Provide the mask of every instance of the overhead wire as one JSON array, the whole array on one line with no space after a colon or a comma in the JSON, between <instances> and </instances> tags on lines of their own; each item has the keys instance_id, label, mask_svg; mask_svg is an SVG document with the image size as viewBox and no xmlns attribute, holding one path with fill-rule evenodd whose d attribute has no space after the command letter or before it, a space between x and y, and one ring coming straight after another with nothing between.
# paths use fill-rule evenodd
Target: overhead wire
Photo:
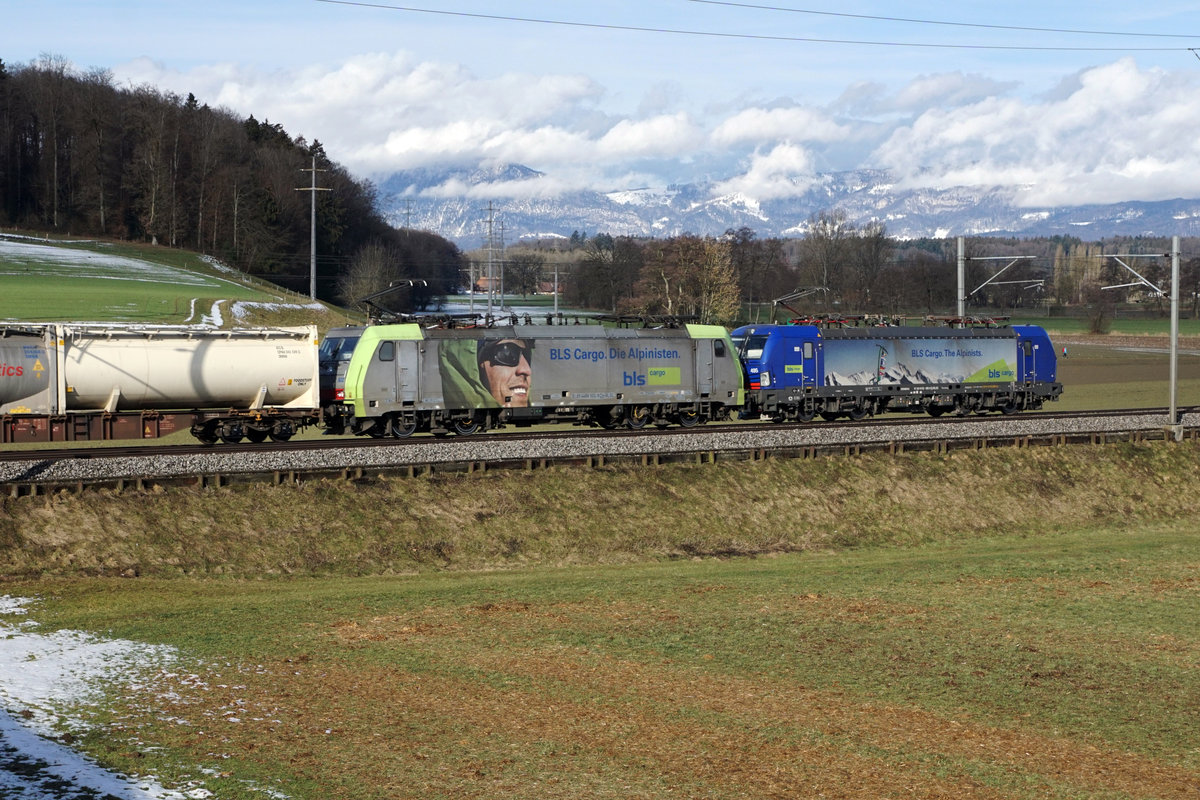
<instances>
[{"instance_id":1,"label":"overhead wire","mask_svg":"<svg viewBox=\"0 0 1200 800\"><path fill-rule=\"evenodd\" d=\"M890 16L884 16L825 11L739 2L731 0L685 0L698 4L823 16L890 22L1028 32L1129 37L1198 39L1200 35L1173 33L1151 33L1023 26L922 19Z\"/></svg>"},{"instance_id":2,"label":"overhead wire","mask_svg":"<svg viewBox=\"0 0 1200 800\"><path fill-rule=\"evenodd\" d=\"M1041 45L1013 45L953 43L914 42L845 39L694 30L587 22L426 8L355 0L315 0L327 4L370 8L436 15L569 27L746 40L909 48L1021 51L1094 52L1194 52L1196 48L1176 47L1116 47Z\"/></svg>"}]
</instances>

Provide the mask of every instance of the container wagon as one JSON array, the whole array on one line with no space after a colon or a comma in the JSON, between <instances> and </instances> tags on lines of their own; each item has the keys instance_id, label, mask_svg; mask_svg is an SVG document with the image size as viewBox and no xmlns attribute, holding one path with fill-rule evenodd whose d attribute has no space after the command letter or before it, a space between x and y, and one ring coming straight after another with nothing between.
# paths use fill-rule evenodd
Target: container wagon
<instances>
[{"instance_id":1,"label":"container wagon","mask_svg":"<svg viewBox=\"0 0 1200 800\"><path fill-rule=\"evenodd\" d=\"M318 347L316 326L230 330L198 328L29 323L0 325L0 436L4 443L153 438L189 428L201 442L286 440L301 428L316 423L319 414Z\"/></svg>"}]
</instances>

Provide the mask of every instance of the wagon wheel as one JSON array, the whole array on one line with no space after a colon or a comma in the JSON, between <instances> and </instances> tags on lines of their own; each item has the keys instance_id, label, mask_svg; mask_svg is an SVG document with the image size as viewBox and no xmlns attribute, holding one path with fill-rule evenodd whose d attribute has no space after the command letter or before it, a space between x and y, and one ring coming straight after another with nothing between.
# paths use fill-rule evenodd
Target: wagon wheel
<instances>
[{"instance_id":1,"label":"wagon wheel","mask_svg":"<svg viewBox=\"0 0 1200 800\"><path fill-rule=\"evenodd\" d=\"M641 429L645 427L652 417L650 409L645 406L637 406L632 409L627 419L626 423L630 429Z\"/></svg>"},{"instance_id":2,"label":"wagon wheel","mask_svg":"<svg viewBox=\"0 0 1200 800\"><path fill-rule=\"evenodd\" d=\"M929 406L926 410L929 415L934 418L942 416L945 411L944 407L938 406Z\"/></svg>"},{"instance_id":3,"label":"wagon wheel","mask_svg":"<svg viewBox=\"0 0 1200 800\"><path fill-rule=\"evenodd\" d=\"M681 426L689 428L698 425L702 420L699 412L693 409L680 411L678 421Z\"/></svg>"},{"instance_id":4,"label":"wagon wheel","mask_svg":"<svg viewBox=\"0 0 1200 800\"><path fill-rule=\"evenodd\" d=\"M295 434L295 426L290 422L284 421L276 424L270 432L270 437L272 441L279 442L286 442Z\"/></svg>"},{"instance_id":5,"label":"wagon wheel","mask_svg":"<svg viewBox=\"0 0 1200 800\"><path fill-rule=\"evenodd\" d=\"M252 427L245 430L246 438L253 443L263 443L268 437L270 431L266 429Z\"/></svg>"},{"instance_id":6,"label":"wagon wheel","mask_svg":"<svg viewBox=\"0 0 1200 800\"><path fill-rule=\"evenodd\" d=\"M218 440L218 437L214 429L210 426L206 426L198 432L193 429L193 434L199 442L205 445L215 445Z\"/></svg>"},{"instance_id":7,"label":"wagon wheel","mask_svg":"<svg viewBox=\"0 0 1200 800\"><path fill-rule=\"evenodd\" d=\"M236 444L242 441L245 435L245 430L242 424L238 422L233 422L220 426L218 433L221 440L229 444Z\"/></svg>"},{"instance_id":8,"label":"wagon wheel","mask_svg":"<svg viewBox=\"0 0 1200 800\"><path fill-rule=\"evenodd\" d=\"M408 438L416 432L418 425L416 419L409 419L393 418L390 425L391 435L395 438Z\"/></svg>"}]
</instances>

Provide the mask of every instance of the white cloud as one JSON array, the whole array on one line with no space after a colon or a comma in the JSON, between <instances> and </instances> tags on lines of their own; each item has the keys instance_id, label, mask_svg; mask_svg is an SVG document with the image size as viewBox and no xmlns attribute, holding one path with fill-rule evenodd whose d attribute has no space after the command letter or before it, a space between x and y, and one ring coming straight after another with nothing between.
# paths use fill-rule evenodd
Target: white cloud
<instances>
[{"instance_id":1,"label":"white cloud","mask_svg":"<svg viewBox=\"0 0 1200 800\"><path fill-rule=\"evenodd\" d=\"M853 138L856 134L853 128L836 122L828 113L805 107L767 108L749 108L736 113L716 126L712 134L712 141L719 146L729 146L743 143L796 142L827 142Z\"/></svg>"},{"instance_id":2,"label":"white cloud","mask_svg":"<svg viewBox=\"0 0 1200 800\"><path fill-rule=\"evenodd\" d=\"M740 192L761 201L797 194L809 187L817 171L863 167L891 168L902 186L1013 185L1026 205L1057 205L1200 196L1200 76L1140 67L1131 58L1077 72L1038 96L1027 87L961 71L922 75L894 89L873 82L854 82L826 109L785 97L769 101L707 102L701 111L668 83L652 85L637 108L624 113L600 108L609 91L587 75L506 73L484 79L453 62L421 61L406 52L359 54L336 64L270 71L222 62L179 73L143 58L113 69L119 84L148 84L282 125L290 134L320 140L333 159L367 178L423 166L519 163L547 173L545 178L489 188L525 197L589 188L604 190L627 188L616 181L637 178L646 186L712 177L721 192Z\"/></svg>"},{"instance_id":3,"label":"white cloud","mask_svg":"<svg viewBox=\"0 0 1200 800\"><path fill-rule=\"evenodd\" d=\"M703 139L702 133L683 112L644 120L621 120L602 136L597 143L597 154L609 161L650 157L677 156L689 153L699 146Z\"/></svg>"},{"instance_id":4,"label":"white cloud","mask_svg":"<svg viewBox=\"0 0 1200 800\"><path fill-rule=\"evenodd\" d=\"M1071 205L1200 196L1200 143L1195 132L1200 129L1200 81L1188 75L1140 69L1132 59L1125 59L1081 72L1076 80L1061 84L1059 90L1035 102L992 97L953 108L931 109L895 131L875 152L872 160L895 171L903 185L1019 185L1018 201L1026 205Z\"/></svg>"},{"instance_id":5,"label":"white cloud","mask_svg":"<svg viewBox=\"0 0 1200 800\"><path fill-rule=\"evenodd\" d=\"M810 156L804 148L791 144L780 144L766 154L755 153L751 159L748 169L741 175L716 184L713 189L714 195L740 194L757 201L769 200L803 193L815 180Z\"/></svg>"}]
</instances>

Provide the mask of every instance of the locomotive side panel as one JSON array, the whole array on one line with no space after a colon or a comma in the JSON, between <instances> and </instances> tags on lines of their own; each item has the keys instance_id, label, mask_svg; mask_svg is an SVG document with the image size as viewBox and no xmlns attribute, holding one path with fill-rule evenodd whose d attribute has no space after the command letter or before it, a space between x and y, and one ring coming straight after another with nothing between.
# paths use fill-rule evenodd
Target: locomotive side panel
<instances>
[{"instance_id":1,"label":"locomotive side panel","mask_svg":"<svg viewBox=\"0 0 1200 800\"><path fill-rule=\"evenodd\" d=\"M492 408L554 408L598 405L691 402L697 398L695 361L691 339L684 330L648 332L587 326L568 328L517 327L465 333L439 340L438 359L446 409Z\"/></svg>"},{"instance_id":2,"label":"locomotive side panel","mask_svg":"<svg viewBox=\"0 0 1200 800\"><path fill-rule=\"evenodd\" d=\"M825 339L822 383L827 386L931 385L953 385L971 383L1014 383L1017 374L1016 347L1014 338L968 338L949 336L937 338L883 336L861 339Z\"/></svg>"}]
</instances>

